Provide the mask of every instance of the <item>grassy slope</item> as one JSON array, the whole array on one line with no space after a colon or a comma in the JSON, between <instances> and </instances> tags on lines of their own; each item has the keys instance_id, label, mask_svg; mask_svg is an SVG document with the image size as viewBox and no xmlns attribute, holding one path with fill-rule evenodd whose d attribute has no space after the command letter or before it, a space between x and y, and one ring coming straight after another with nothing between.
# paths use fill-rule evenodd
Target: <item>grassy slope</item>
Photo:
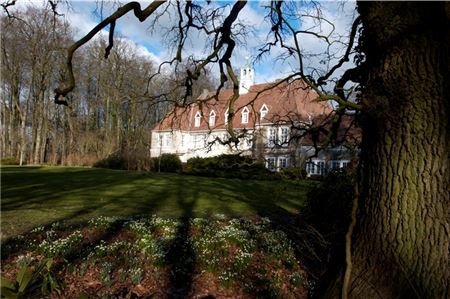
<instances>
[{"instance_id":1,"label":"grassy slope","mask_svg":"<svg viewBox=\"0 0 450 299\"><path fill-rule=\"evenodd\" d=\"M204 217L212 214L221 213L231 216L269 215L271 214L282 215L296 212L302 206L308 187L308 182L253 181L247 180L197 177L173 174L161 174L98 169L55 167L1 167L1 218L2 238L22 233L34 227L57 221L81 222L100 215L111 216L149 215L154 214L164 217L200 216Z\"/></svg>"}]
</instances>

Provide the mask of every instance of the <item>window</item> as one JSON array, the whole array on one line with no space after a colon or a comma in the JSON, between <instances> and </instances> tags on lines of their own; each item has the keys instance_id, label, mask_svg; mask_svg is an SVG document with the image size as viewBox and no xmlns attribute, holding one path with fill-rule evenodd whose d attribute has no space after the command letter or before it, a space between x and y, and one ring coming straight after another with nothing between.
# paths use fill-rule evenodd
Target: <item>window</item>
<instances>
[{"instance_id":1,"label":"window","mask_svg":"<svg viewBox=\"0 0 450 299\"><path fill-rule=\"evenodd\" d=\"M306 170L309 175L311 174L315 174L315 164L311 162L307 162L309 163L306 163Z\"/></svg>"},{"instance_id":2,"label":"window","mask_svg":"<svg viewBox=\"0 0 450 299\"><path fill-rule=\"evenodd\" d=\"M334 161L331 161L331 169L335 170L340 168L340 161L336 160L332 160Z\"/></svg>"},{"instance_id":3,"label":"window","mask_svg":"<svg viewBox=\"0 0 450 299\"><path fill-rule=\"evenodd\" d=\"M317 169L318 173L316 174L323 175L325 174L325 161L318 161L317 164Z\"/></svg>"},{"instance_id":4,"label":"window","mask_svg":"<svg viewBox=\"0 0 450 299\"><path fill-rule=\"evenodd\" d=\"M266 105L264 103L260 110L260 118L262 119L267 115L268 111L268 109Z\"/></svg>"},{"instance_id":5,"label":"window","mask_svg":"<svg viewBox=\"0 0 450 299\"><path fill-rule=\"evenodd\" d=\"M172 137L170 133L166 133L164 137L165 137L165 146L167 147L171 147L172 145Z\"/></svg>"},{"instance_id":6,"label":"window","mask_svg":"<svg viewBox=\"0 0 450 299\"><path fill-rule=\"evenodd\" d=\"M331 163L331 169L336 170L342 168L347 168L350 163L350 161L346 160L332 160Z\"/></svg>"},{"instance_id":7,"label":"window","mask_svg":"<svg viewBox=\"0 0 450 299\"><path fill-rule=\"evenodd\" d=\"M210 113L209 120L209 125L210 127L214 127L215 125L215 117L216 115L213 109Z\"/></svg>"},{"instance_id":8,"label":"window","mask_svg":"<svg viewBox=\"0 0 450 299\"><path fill-rule=\"evenodd\" d=\"M287 158L283 157L280 157L278 160L278 164L280 169L285 168L287 168L288 164L287 162Z\"/></svg>"},{"instance_id":9,"label":"window","mask_svg":"<svg viewBox=\"0 0 450 299\"><path fill-rule=\"evenodd\" d=\"M281 128L281 143L286 146L289 141L289 129L287 128Z\"/></svg>"},{"instance_id":10,"label":"window","mask_svg":"<svg viewBox=\"0 0 450 299\"><path fill-rule=\"evenodd\" d=\"M204 146L204 138L203 134L196 134L194 137L194 148L199 148Z\"/></svg>"},{"instance_id":11,"label":"window","mask_svg":"<svg viewBox=\"0 0 450 299\"><path fill-rule=\"evenodd\" d=\"M163 135L159 134L157 135L157 139L156 141L158 145L158 146L162 146L163 144Z\"/></svg>"},{"instance_id":12,"label":"window","mask_svg":"<svg viewBox=\"0 0 450 299\"><path fill-rule=\"evenodd\" d=\"M195 116L195 122L194 126L196 127L200 127L201 119L201 115L199 111L198 111Z\"/></svg>"},{"instance_id":13,"label":"window","mask_svg":"<svg viewBox=\"0 0 450 299\"><path fill-rule=\"evenodd\" d=\"M228 140L228 133L223 133L221 138L222 140L222 142L227 142Z\"/></svg>"},{"instance_id":14,"label":"window","mask_svg":"<svg viewBox=\"0 0 450 299\"><path fill-rule=\"evenodd\" d=\"M271 157L267 158L266 166L268 170L275 171L276 169L276 159L274 157Z\"/></svg>"},{"instance_id":15,"label":"window","mask_svg":"<svg viewBox=\"0 0 450 299\"><path fill-rule=\"evenodd\" d=\"M228 123L229 109L227 109L224 115L224 123L227 124Z\"/></svg>"},{"instance_id":16,"label":"window","mask_svg":"<svg viewBox=\"0 0 450 299\"><path fill-rule=\"evenodd\" d=\"M269 146L274 146L276 144L276 140L277 132L276 128L269 128L269 132L268 143Z\"/></svg>"},{"instance_id":17,"label":"window","mask_svg":"<svg viewBox=\"0 0 450 299\"><path fill-rule=\"evenodd\" d=\"M244 124L248 123L249 111L247 108L248 107L245 107L242 112L242 117L241 122Z\"/></svg>"},{"instance_id":18,"label":"window","mask_svg":"<svg viewBox=\"0 0 450 299\"><path fill-rule=\"evenodd\" d=\"M325 161L323 160L313 160L310 162L306 163L306 170L309 176L310 175L324 175L325 173L326 168L325 167Z\"/></svg>"},{"instance_id":19,"label":"window","mask_svg":"<svg viewBox=\"0 0 450 299\"><path fill-rule=\"evenodd\" d=\"M247 137L246 140L246 145L249 147L251 147L253 143L252 138L253 137Z\"/></svg>"}]
</instances>

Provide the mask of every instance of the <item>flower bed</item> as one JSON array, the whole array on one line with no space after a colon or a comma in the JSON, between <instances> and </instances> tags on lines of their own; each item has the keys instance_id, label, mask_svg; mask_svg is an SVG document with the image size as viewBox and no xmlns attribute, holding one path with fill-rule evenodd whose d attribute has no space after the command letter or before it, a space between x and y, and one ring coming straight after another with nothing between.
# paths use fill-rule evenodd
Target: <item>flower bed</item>
<instances>
[{"instance_id":1,"label":"flower bed","mask_svg":"<svg viewBox=\"0 0 450 299\"><path fill-rule=\"evenodd\" d=\"M217 298L235 297L248 298L258 297L271 298L306 298L308 286L304 271L294 253L293 245L284 233L273 229L270 221L266 218L254 220L242 219L227 219L221 215L210 219L199 218L170 220L154 216L150 218L123 219L102 217L90 220L86 227L72 228L58 224L34 229L28 234L2 245L2 292L37 297L48 294L54 294L70 298L124 297L191 298L211 295Z\"/></svg>"}]
</instances>

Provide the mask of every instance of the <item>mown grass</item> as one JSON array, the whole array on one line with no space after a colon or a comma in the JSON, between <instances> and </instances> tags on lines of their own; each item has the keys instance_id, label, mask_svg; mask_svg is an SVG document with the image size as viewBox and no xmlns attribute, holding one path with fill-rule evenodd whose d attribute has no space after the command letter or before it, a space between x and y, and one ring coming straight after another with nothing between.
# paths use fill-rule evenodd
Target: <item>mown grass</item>
<instances>
[{"instance_id":1,"label":"mown grass","mask_svg":"<svg viewBox=\"0 0 450 299\"><path fill-rule=\"evenodd\" d=\"M156 215L169 218L192 217L206 217L216 214L224 214L230 217L252 216L293 215L302 207L310 182L270 181L261 181L199 177L174 174L168 174L68 167L1 167L1 223L2 239L23 233L35 227L49 224L56 221L66 221L70 223L84 222L94 217L107 216Z\"/></svg>"}]
</instances>

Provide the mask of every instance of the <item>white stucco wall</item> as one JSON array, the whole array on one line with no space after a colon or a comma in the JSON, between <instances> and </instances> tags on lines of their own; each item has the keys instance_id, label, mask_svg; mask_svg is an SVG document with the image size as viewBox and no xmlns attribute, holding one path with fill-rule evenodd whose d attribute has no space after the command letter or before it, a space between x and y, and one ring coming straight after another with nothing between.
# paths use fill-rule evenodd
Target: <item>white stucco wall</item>
<instances>
[{"instance_id":1,"label":"white stucco wall","mask_svg":"<svg viewBox=\"0 0 450 299\"><path fill-rule=\"evenodd\" d=\"M223 145L216 141L217 142L212 143L217 137L223 140L226 138L227 134L225 130L218 130L211 133L209 132L193 132L171 131L152 131L151 157L157 157L162 154L167 153L173 153L179 155L182 162L187 162L187 160L193 157L211 157L223 154L231 154L241 152L245 152L251 150L252 145L244 141L239 144L238 148L232 148L228 145Z\"/></svg>"}]
</instances>

